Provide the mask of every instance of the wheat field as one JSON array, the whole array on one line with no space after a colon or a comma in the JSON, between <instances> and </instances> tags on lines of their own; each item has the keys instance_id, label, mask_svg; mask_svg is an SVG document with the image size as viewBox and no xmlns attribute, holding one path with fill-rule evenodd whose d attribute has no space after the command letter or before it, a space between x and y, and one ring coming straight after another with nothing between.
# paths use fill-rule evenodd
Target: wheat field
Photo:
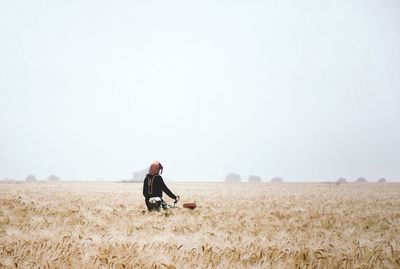
<instances>
[{"instance_id":1,"label":"wheat field","mask_svg":"<svg viewBox=\"0 0 400 269\"><path fill-rule=\"evenodd\" d=\"M197 201L198 207L194 210L179 208L157 212L146 212L141 192L142 184L98 183L36 182L38 183L0 184L0 268L7 268L240 268L400 268L400 184L389 183L347 184L340 185L295 183L272 184L268 183L169 183L169 187L182 198L180 203Z\"/></svg>"}]
</instances>

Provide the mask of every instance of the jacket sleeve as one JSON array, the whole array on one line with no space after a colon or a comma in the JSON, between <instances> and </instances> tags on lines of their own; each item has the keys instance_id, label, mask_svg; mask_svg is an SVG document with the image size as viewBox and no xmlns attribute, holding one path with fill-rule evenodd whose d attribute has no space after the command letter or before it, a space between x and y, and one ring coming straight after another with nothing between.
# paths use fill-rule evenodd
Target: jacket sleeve
<instances>
[{"instance_id":1,"label":"jacket sleeve","mask_svg":"<svg viewBox=\"0 0 400 269\"><path fill-rule=\"evenodd\" d=\"M162 191L166 193L170 198L175 199L177 198L170 190L166 185L163 180L162 177L160 177L161 181L160 179L161 183Z\"/></svg>"}]
</instances>

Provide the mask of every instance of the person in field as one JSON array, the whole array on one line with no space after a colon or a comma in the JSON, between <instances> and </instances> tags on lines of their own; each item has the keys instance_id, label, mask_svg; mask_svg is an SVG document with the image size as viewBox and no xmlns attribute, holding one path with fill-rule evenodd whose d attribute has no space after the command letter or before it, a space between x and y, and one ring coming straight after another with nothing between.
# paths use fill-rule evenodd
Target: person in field
<instances>
[{"instance_id":1,"label":"person in field","mask_svg":"<svg viewBox=\"0 0 400 269\"><path fill-rule=\"evenodd\" d=\"M163 167L159 161L154 161L150 166L148 173L145 177L143 187L143 195L145 198L145 202L148 209L150 211L154 209L159 209L153 204L149 202L150 198L154 197L158 197L162 198L162 194L163 192L176 201L179 200L179 197L172 193L170 189L166 185L163 180L161 176L163 169Z\"/></svg>"}]
</instances>

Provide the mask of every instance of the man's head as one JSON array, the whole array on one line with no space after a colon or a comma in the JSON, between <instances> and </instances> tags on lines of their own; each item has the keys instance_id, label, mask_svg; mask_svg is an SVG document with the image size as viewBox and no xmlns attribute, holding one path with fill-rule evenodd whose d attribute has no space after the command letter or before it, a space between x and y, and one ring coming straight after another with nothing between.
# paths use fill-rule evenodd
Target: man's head
<instances>
[{"instance_id":1,"label":"man's head","mask_svg":"<svg viewBox=\"0 0 400 269\"><path fill-rule=\"evenodd\" d=\"M162 174L163 168L163 167L159 161L154 161L150 166L149 170L149 174L151 175Z\"/></svg>"}]
</instances>

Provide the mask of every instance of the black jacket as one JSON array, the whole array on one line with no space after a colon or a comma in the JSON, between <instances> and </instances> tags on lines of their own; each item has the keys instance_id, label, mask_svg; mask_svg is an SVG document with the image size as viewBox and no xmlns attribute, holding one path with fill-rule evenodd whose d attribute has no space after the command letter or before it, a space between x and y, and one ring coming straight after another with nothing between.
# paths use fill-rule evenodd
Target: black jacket
<instances>
[{"instance_id":1,"label":"black jacket","mask_svg":"<svg viewBox=\"0 0 400 269\"><path fill-rule=\"evenodd\" d=\"M169 189L165 184L161 176L160 175L156 175L152 176L153 175L148 174L144 180L143 189L143 194L145 197L147 202L151 197L162 197L162 192L165 192L167 195L173 199L177 198Z\"/></svg>"}]
</instances>

